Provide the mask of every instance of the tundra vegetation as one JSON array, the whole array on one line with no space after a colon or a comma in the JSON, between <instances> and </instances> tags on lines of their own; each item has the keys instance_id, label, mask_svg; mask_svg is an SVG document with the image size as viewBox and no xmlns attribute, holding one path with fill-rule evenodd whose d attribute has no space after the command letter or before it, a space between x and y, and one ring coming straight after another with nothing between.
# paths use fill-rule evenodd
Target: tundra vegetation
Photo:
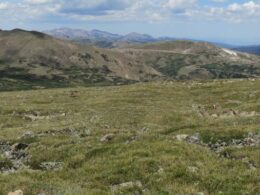
<instances>
[{"instance_id":1,"label":"tundra vegetation","mask_svg":"<svg viewBox=\"0 0 260 195\"><path fill-rule=\"evenodd\" d=\"M260 120L260 80L254 79L222 80L200 81L164 82L160 81L147 83L139 83L121 86L85 87L29 90L25 91L0 92L0 194L4 195L11 191L21 189L26 195L47 194L187 194L260 194L259 179L260 152L259 148ZM211 70L216 69L215 65L209 65Z\"/></svg>"}]
</instances>

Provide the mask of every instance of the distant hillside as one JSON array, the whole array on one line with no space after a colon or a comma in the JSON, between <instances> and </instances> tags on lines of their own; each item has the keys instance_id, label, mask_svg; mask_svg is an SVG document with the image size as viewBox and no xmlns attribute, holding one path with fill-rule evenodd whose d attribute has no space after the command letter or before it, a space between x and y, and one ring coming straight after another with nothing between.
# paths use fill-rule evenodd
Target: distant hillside
<instances>
[{"instance_id":1,"label":"distant hillside","mask_svg":"<svg viewBox=\"0 0 260 195\"><path fill-rule=\"evenodd\" d=\"M102 85L121 84L142 81L148 81L156 79L205 79L228 78L241 78L258 77L260 74L260 57L248 54L220 48L210 44L202 42L182 41L161 42L133 45L129 44L123 45L119 48L109 49L105 49L89 46L77 44L70 41L58 39L39 32L16 29L11 31L0 31L0 90L21 88L22 89L41 87L57 87L79 85Z\"/></svg>"},{"instance_id":2,"label":"distant hillside","mask_svg":"<svg viewBox=\"0 0 260 195\"><path fill-rule=\"evenodd\" d=\"M15 85L18 83L26 88L26 86L36 85L59 86L75 84L82 84L86 85L93 84L112 84L138 81L149 78L151 76L161 75L152 68L140 63L137 67L133 64L129 65L129 61L126 57L122 56L115 52L89 46L82 46L68 41L57 39L42 33L31 31L31 32L18 29L10 31L0 31L0 67L1 83L0 89L7 85Z\"/></svg>"},{"instance_id":3,"label":"distant hillside","mask_svg":"<svg viewBox=\"0 0 260 195\"><path fill-rule=\"evenodd\" d=\"M253 54L260 55L260 46L259 45L257 46L248 46L242 47L234 48L234 50L248 53Z\"/></svg>"},{"instance_id":4,"label":"distant hillside","mask_svg":"<svg viewBox=\"0 0 260 195\"><path fill-rule=\"evenodd\" d=\"M256 56L217 47L208 43L204 42L180 41L175 41L171 42L163 42L129 46L125 48L114 49L125 54L123 55L131 56L133 60L143 62L147 65L151 66L156 70L168 78L187 79L231 78L237 78L258 77L260 74L260 58Z\"/></svg>"}]
</instances>

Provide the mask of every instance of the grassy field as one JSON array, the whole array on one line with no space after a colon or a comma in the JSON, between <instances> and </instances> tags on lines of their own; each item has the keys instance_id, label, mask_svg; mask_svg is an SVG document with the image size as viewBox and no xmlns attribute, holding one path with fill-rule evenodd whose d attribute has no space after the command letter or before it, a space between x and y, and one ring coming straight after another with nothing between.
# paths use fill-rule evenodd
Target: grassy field
<instances>
[{"instance_id":1,"label":"grassy field","mask_svg":"<svg viewBox=\"0 0 260 195\"><path fill-rule=\"evenodd\" d=\"M0 194L4 195L11 191L22 189L26 195L45 194L63 195L68 194L185 194L231 194L235 195L244 194L260 194L260 169L260 149L259 144L252 146L239 146L230 144L234 139L241 140L245 138L250 134L259 135L260 131L260 80L219 80L221 81L189 82L165 82L143 83L124 86L34 90L34 91L0 92L0 144L12 145L20 142L29 146L24 150L25 156L21 161L24 166L12 172L4 171L0 174ZM211 142L224 142L228 144L223 149L224 155L219 155L207 146ZM192 135L199 134L201 144L190 143L185 140L175 139L181 134ZM0 169L5 170L12 167L12 162L2 151L0 159Z\"/></svg>"}]
</instances>

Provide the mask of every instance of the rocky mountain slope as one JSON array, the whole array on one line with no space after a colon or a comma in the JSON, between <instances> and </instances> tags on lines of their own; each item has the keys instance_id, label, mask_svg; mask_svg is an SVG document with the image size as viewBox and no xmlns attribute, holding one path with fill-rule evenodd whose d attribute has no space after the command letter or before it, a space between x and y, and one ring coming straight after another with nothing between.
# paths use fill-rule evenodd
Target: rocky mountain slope
<instances>
[{"instance_id":1,"label":"rocky mountain slope","mask_svg":"<svg viewBox=\"0 0 260 195\"><path fill-rule=\"evenodd\" d=\"M45 34L33 31L27 31L17 29L10 31L1 31L0 34L0 78L1 82L0 89L10 89L15 88L19 85L21 89L36 87L51 87L77 85L118 84L141 81L148 81L156 79L204 79L227 78L241 78L258 77L260 74L260 57L253 55L242 53L220 48L207 43L186 41L158 42L154 43L134 45L113 49L104 49L91 46L84 46L68 41L55 38Z\"/></svg>"}]
</instances>

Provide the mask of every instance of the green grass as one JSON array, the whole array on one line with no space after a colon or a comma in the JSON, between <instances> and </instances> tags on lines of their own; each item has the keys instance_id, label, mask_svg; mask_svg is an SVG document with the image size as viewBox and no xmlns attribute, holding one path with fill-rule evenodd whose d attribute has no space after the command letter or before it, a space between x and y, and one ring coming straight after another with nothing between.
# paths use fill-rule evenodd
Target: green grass
<instances>
[{"instance_id":1,"label":"green grass","mask_svg":"<svg viewBox=\"0 0 260 195\"><path fill-rule=\"evenodd\" d=\"M212 151L205 147L190 144L176 140L175 136L179 134L189 134L200 133L202 138L205 142L217 140L228 141L235 138L242 138L250 132L260 133L260 116L217 118L199 116L197 106L203 107L209 114L215 112L213 105L220 105L223 110L231 108L240 111L253 111L260 112L260 80L253 81L247 80L223 80L219 81L187 82L166 82L142 83L124 86L90 87L51 89L0 93L0 140L14 143L21 142L30 144L28 151L30 157L26 163L32 167L28 170L23 170L10 174L0 174L0 194L4 195L13 190L22 189L26 195L42 193L49 194L113 194L112 186L131 181L139 181L143 184L141 190L138 186L121 189L115 194L141 194L143 189L148 194L196 194L201 191L207 194L259 194L260 171L249 169L248 164L241 160L233 160L219 157ZM245 156L259 167L260 163L259 147L227 148L233 156ZM39 165L43 162L62 162L64 165L62 170L52 171L43 171ZM44 133L51 130L57 134L46 134L42 137L30 138L20 138L24 132ZM46 117L33 120L26 119L22 116L36 111ZM100 142L100 138L109 133L114 133L114 138L109 142ZM73 128L76 134L58 133L65 128ZM191 171L190 167L196 167L196 171ZM6 161L2 156L0 161ZM7 161L4 166L9 166Z\"/></svg>"}]
</instances>

